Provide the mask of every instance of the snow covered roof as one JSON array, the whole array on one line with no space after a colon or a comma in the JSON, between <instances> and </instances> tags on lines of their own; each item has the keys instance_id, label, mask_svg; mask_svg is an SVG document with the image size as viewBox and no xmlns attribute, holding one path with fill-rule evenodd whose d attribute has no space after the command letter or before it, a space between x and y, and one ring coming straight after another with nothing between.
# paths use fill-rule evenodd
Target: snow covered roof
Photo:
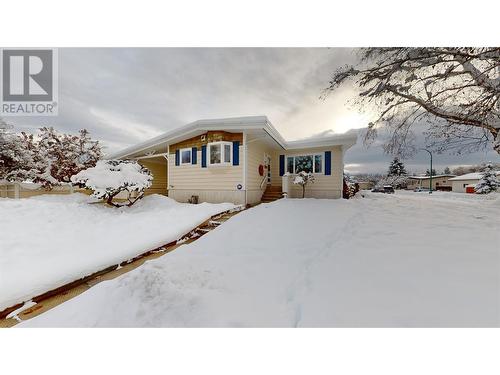
<instances>
[{"instance_id":1,"label":"snow covered roof","mask_svg":"<svg viewBox=\"0 0 500 375\"><path fill-rule=\"evenodd\" d=\"M450 180L456 181L459 180L479 180L482 178L483 174L478 172L474 173L470 173L452 178Z\"/></svg>"},{"instance_id":2,"label":"snow covered roof","mask_svg":"<svg viewBox=\"0 0 500 375\"><path fill-rule=\"evenodd\" d=\"M483 173L481 172L476 172L472 173L469 173L449 179L454 181L467 180L479 180L483 177ZM497 171L493 173L497 174L495 175L500 175L500 171Z\"/></svg>"},{"instance_id":3,"label":"snow covered roof","mask_svg":"<svg viewBox=\"0 0 500 375\"><path fill-rule=\"evenodd\" d=\"M252 131L259 130L264 132L274 140L279 146L285 150L303 148L342 145L347 149L355 144L357 139L357 134L352 132L351 133L330 135L322 137L311 138L295 141L286 141L278 131L273 126L266 116L248 116L242 117L198 120L181 127L174 129L149 140L129 147L121 151L108 156L108 158L113 159L123 158L155 146L163 144L173 144L197 135L200 135L208 131L213 131L222 130L231 132Z\"/></svg>"},{"instance_id":4,"label":"snow covered roof","mask_svg":"<svg viewBox=\"0 0 500 375\"><path fill-rule=\"evenodd\" d=\"M423 180L430 179L430 176L410 176L407 178L412 179ZM447 177L454 177L457 175L447 174L444 174L440 175L433 175L432 177L433 179Z\"/></svg>"}]
</instances>

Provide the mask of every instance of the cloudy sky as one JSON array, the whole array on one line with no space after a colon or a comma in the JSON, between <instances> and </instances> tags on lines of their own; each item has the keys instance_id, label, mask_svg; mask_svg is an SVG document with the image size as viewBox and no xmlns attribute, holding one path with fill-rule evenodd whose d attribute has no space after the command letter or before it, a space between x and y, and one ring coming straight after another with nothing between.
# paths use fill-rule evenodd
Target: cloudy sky
<instances>
[{"instance_id":1,"label":"cloudy sky","mask_svg":"<svg viewBox=\"0 0 500 375\"><path fill-rule=\"evenodd\" d=\"M286 139L294 140L325 132L341 133L366 126L367 118L362 116L347 101L357 93L353 87L345 87L323 101L319 98L333 71L339 66L356 61L355 50L343 48L278 48L264 49L208 48L102 49L59 49L59 117L12 117L7 119L19 130L34 131L37 127L49 125L65 132L74 132L86 127L95 138L102 140L108 153L152 137L197 119L255 115L266 115ZM359 143L346 153L346 169L352 172L384 172L391 158L383 153L379 142L368 148ZM474 164L499 158L491 151L459 156L438 154L435 159L438 170L447 166ZM422 153L406 161L409 171L419 172L427 168L428 156Z\"/></svg>"}]
</instances>

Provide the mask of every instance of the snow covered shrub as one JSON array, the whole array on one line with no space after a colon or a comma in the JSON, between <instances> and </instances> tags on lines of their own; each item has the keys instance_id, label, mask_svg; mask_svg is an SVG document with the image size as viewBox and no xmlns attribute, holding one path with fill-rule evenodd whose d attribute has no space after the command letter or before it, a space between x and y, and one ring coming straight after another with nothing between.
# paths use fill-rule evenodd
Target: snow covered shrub
<instances>
[{"instance_id":1,"label":"snow covered shrub","mask_svg":"<svg viewBox=\"0 0 500 375\"><path fill-rule=\"evenodd\" d=\"M355 196L356 193L360 191L358 182L351 182L349 176L345 175L343 181L343 188L342 197L345 199L349 199Z\"/></svg>"},{"instance_id":2,"label":"snow covered shrub","mask_svg":"<svg viewBox=\"0 0 500 375\"><path fill-rule=\"evenodd\" d=\"M302 187L302 198L306 197L305 196L305 189L307 184L310 183L314 183L314 176L310 173L304 172L306 171L300 171L295 177L293 181L294 184L299 185Z\"/></svg>"},{"instance_id":3,"label":"snow covered shrub","mask_svg":"<svg viewBox=\"0 0 500 375\"><path fill-rule=\"evenodd\" d=\"M135 161L125 160L101 160L96 163L96 166L82 171L71 177L72 184L88 189L93 190L93 196L99 199L105 200L108 204L116 207L125 206L130 206L143 197L145 189L149 188L152 184L153 177L149 170ZM128 192L127 203L119 204L113 202L113 198L117 196L121 192ZM133 198L133 193L137 194Z\"/></svg>"},{"instance_id":4,"label":"snow covered shrub","mask_svg":"<svg viewBox=\"0 0 500 375\"><path fill-rule=\"evenodd\" d=\"M500 181L499 181L495 171L493 171L492 164L486 164L483 170L483 176L482 178L475 187L475 192L478 194L487 194L491 192L495 191L500 188Z\"/></svg>"}]
</instances>

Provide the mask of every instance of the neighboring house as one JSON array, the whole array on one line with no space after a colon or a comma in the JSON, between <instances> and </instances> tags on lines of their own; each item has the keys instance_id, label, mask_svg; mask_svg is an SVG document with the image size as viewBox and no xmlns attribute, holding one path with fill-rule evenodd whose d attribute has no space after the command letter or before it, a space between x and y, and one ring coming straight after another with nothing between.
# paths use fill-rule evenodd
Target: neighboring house
<instances>
[{"instance_id":1,"label":"neighboring house","mask_svg":"<svg viewBox=\"0 0 500 375\"><path fill-rule=\"evenodd\" d=\"M371 190L375 185L375 183L371 181L357 181L360 190Z\"/></svg>"},{"instance_id":2,"label":"neighboring house","mask_svg":"<svg viewBox=\"0 0 500 375\"><path fill-rule=\"evenodd\" d=\"M450 180L456 175L448 174L444 174L440 175L436 175L432 176L432 190L452 191L452 184ZM423 188L430 189L430 176L409 176L407 183L407 189L412 190L416 188Z\"/></svg>"},{"instance_id":3,"label":"neighboring house","mask_svg":"<svg viewBox=\"0 0 500 375\"><path fill-rule=\"evenodd\" d=\"M465 193L468 187L473 189L477 183L482 179L483 173L479 172L470 173L452 178L450 180L452 183L452 191L455 192ZM500 172L496 172L497 175L500 175ZM471 190L472 192L475 190Z\"/></svg>"},{"instance_id":4,"label":"neighboring house","mask_svg":"<svg viewBox=\"0 0 500 375\"><path fill-rule=\"evenodd\" d=\"M195 195L200 202L232 202L238 204L255 204L265 198L281 196L283 180L289 187L289 196L298 198L301 194L301 188L292 184L293 175L303 170L315 174L315 182L306 187L306 196L320 198L340 198L342 193L344 152L356 143L356 134L337 135L296 141L285 141L265 116L205 120L199 120L114 154L109 158L135 159L151 170L154 176L153 187L146 192L165 194L179 202L187 202Z\"/></svg>"}]
</instances>

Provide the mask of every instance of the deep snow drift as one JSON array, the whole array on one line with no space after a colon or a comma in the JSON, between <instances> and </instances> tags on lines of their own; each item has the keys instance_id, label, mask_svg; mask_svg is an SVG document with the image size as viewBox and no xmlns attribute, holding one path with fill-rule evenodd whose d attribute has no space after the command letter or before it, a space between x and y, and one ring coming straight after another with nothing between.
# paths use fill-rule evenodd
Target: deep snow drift
<instances>
[{"instance_id":1,"label":"deep snow drift","mask_svg":"<svg viewBox=\"0 0 500 375\"><path fill-rule=\"evenodd\" d=\"M289 199L261 205L237 215L199 240L181 247L114 280L101 283L75 298L21 325L30 327L43 326L186 326L192 327L225 326L235 327L250 326L390 327L435 326L500 326L500 296L499 195L482 196L448 193L425 194L398 192L394 195L369 194L364 199L342 200Z\"/></svg>"},{"instance_id":2,"label":"deep snow drift","mask_svg":"<svg viewBox=\"0 0 500 375\"><path fill-rule=\"evenodd\" d=\"M114 208L96 204L87 204L93 199L86 195L78 193L70 195L49 195L17 200L0 198L0 311L17 303L27 301L32 297L136 256L149 250L154 249L177 239L214 214L233 208L232 204L205 204L197 205L181 204L169 198L159 195L148 196L131 207Z\"/></svg>"}]
</instances>

